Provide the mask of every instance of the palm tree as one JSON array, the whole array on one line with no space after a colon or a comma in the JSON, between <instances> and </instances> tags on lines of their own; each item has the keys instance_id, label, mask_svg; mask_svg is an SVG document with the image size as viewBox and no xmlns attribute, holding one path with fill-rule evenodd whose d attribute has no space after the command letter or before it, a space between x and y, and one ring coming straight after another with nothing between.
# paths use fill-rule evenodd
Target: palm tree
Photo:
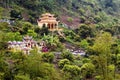
<instances>
[{"instance_id":1,"label":"palm tree","mask_svg":"<svg viewBox=\"0 0 120 80\"><path fill-rule=\"evenodd\" d=\"M45 45L51 49L54 49L58 46L56 45L59 45L59 40L57 36L52 36L54 35L50 36L52 35L43 35L45 36L41 39L46 42L47 45Z\"/></svg>"}]
</instances>

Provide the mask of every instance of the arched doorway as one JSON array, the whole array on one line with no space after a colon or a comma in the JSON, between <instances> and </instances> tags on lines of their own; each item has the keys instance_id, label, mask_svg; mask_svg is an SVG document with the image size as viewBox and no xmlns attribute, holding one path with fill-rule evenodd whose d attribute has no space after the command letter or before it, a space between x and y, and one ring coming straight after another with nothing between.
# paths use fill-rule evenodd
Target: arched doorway
<instances>
[{"instance_id":1,"label":"arched doorway","mask_svg":"<svg viewBox=\"0 0 120 80\"><path fill-rule=\"evenodd\" d=\"M51 25L51 29L54 29L54 25L52 23Z\"/></svg>"},{"instance_id":2,"label":"arched doorway","mask_svg":"<svg viewBox=\"0 0 120 80\"><path fill-rule=\"evenodd\" d=\"M44 23L42 27L46 27L46 25Z\"/></svg>"},{"instance_id":3,"label":"arched doorway","mask_svg":"<svg viewBox=\"0 0 120 80\"><path fill-rule=\"evenodd\" d=\"M47 24L48 29L50 29L50 24Z\"/></svg>"}]
</instances>

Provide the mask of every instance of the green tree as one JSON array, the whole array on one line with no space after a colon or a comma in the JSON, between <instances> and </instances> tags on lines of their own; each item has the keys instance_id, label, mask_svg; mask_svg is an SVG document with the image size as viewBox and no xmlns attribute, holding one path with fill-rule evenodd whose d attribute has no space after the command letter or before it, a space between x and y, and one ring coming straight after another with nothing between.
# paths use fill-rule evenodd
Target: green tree
<instances>
[{"instance_id":1,"label":"green tree","mask_svg":"<svg viewBox=\"0 0 120 80\"><path fill-rule=\"evenodd\" d=\"M95 54L99 57L97 58L97 62L99 69L99 74L102 75L103 79L104 80L110 80L110 76L111 78L109 71L108 70L108 66L109 66L111 61L110 57L111 53L111 45L113 42L113 40L110 34L108 33L104 33L102 34L96 38L95 42L92 48L97 54Z\"/></svg>"},{"instance_id":2,"label":"green tree","mask_svg":"<svg viewBox=\"0 0 120 80\"><path fill-rule=\"evenodd\" d=\"M20 11L16 10L11 10L10 15L10 17L21 19L22 19L22 16Z\"/></svg>"},{"instance_id":3,"label":"green tree","mask_svg":"<svg viewBox=\"0 0 120 80\"><path fill-rule=\"evenodd\" d=\"M58 75L52 64L46 63L42 61L42 58L40 54L32 53L34 54L30 54L30 55L25 58L27 59L25 59L23 64L20 65L24 67L21 67L21 71L25 74L28 74L30 77L30 79L35 80L33 79L37 80L35 79L40 78L44 80L49 80L47 79L52 80L60 80L59 77L60 79L59 74Z\"/></svg>"},{"instance_id":4,"label":"green tree","mask_svg":"<svg viewBox=\"0 0 120 80\"><path fill-rule=\"evenodd\" d=\"M76 34L80 35L80 37L84 39L88 37L94 37L95 35L94 36L94 32L93 28L92 28L88 25L82 24L84 25L82 25L77 29L75 30Z\"/></svg>"},{"instance_id":5,"label":"green tree","mask_svg":"<svg viewBox=\"0 0 120 80\"><path fill-rule=\"evenodd\" d=\"M22 40L22 34L21 36L19 32L10 32L6 34L5 37L5 41L11 41L18 40L16 41Z\"/></svg>"}]
</instances>

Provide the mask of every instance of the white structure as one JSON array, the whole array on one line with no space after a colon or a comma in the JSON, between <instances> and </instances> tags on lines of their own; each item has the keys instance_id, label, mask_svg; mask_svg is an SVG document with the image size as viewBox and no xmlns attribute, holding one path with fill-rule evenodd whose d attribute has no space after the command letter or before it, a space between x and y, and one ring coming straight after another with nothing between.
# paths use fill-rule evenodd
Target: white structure
<instances>
[{"instance_id":1,"label":"white structure","mask_svg":"<svg viewBox=\"0 0 120 80\"><path fill-rule=\"evenodd\" d=\"M32 49L33 48L38 46L36 41L33 40L32 37L28 36L24 36L26 37L23 37L23 41L9 41L8 44L8 49L12 50L11 49L14 51L22 51L26 54L29 54Z\"/></svg>"}]
</instances>

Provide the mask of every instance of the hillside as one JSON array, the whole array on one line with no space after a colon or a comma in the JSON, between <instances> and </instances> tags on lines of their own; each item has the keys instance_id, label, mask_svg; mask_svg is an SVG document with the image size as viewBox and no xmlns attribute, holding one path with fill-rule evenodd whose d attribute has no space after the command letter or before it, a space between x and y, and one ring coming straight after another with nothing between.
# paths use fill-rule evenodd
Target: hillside
<instances>
[{"instance_id":1,"label":"hillside","mask_svg":"<svg viewBox=\"0 0 120 80\"><path fill-rule=\"evenodd\" d=\"M120 80L120 13L120 0L0 0L0 80Z\"/></svg>"},{"instance_id":2,"label":"hillside","mask_svg":"<svg viewBox=\"0 0 120 80\"><path fill-rule=\"evenodd\" d=\"M106 22L114 22L114 20L118 20L120 17L120 8L119 10L120 5L120 1L118 0L85 0L58 0L60 1L56 0L1 0L0 3L1 4L0 6L3 8L4 12L5 13L1 13L2 18L5 18L5 15L11 18L19 18L19 17L25 20L27 20L33 23L36 23L36 19L43 13L48 12L56 14L60 20L61 22L73 27L78 27L80 23L83 23L84 21L92 23L96 23L96 20L99 21L101 20L103 23ZM7 15L8 13L10 16Z\"/></svg>"}]
</instances>

